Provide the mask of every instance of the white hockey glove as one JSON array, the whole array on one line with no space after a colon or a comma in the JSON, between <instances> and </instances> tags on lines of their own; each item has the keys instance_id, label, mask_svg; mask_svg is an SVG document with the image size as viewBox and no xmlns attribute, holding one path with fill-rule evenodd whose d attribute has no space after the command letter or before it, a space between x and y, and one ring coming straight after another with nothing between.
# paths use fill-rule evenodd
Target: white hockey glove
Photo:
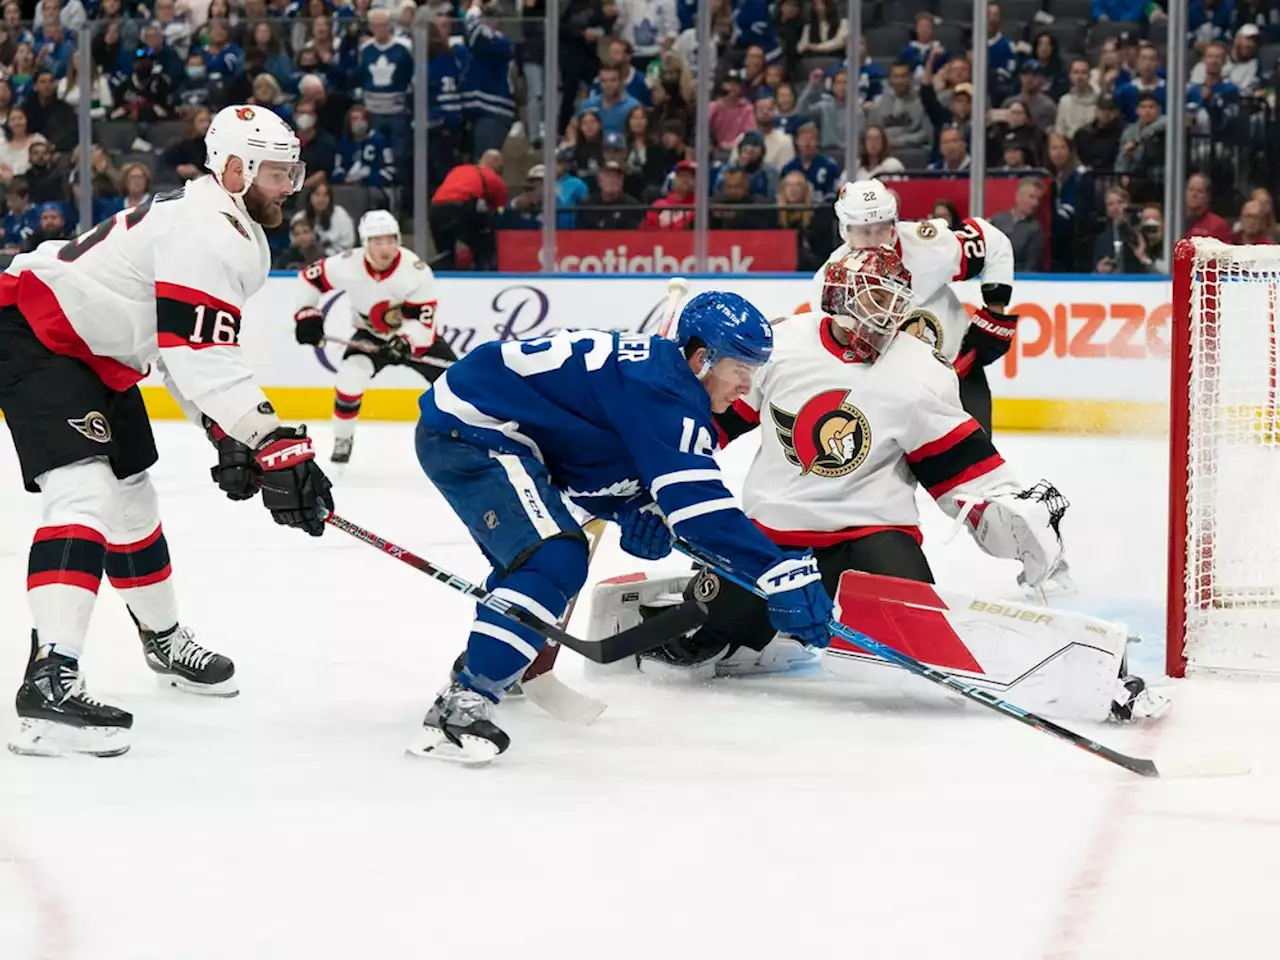
<instances>
[{"instance_id":1,"label":"white hockey glove","mask_svg":"<svg viewBox=\"0 0 1280 960\"><path fill-rule=\"evenodd\" d=\"M990 493L984 498L956 497L960 520L967 520L980 547L991 556L1020 560L1026 583L1037 588L1051 575L1063 559L1064 551L1059 525L1070 503L1050 482L1042 480L1026 490Z\"/></svg>"}]
</instances>

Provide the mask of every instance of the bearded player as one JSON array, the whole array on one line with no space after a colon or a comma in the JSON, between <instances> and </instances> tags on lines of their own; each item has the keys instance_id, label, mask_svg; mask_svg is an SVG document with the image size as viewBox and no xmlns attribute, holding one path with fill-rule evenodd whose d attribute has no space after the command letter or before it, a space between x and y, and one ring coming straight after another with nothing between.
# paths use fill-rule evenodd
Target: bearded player
<instances>
[{"instance_id":1,"label":"bearded player","mask_svg":"<svg viewBox=\"0 0 1280 960\"><path fill-rule=\"evenodd\" d=\"M881 602L911 596L913 605L925 603L901 582L934 583L922 546L915 488L923 486L947 514L966 526L979 547L991 556L1019 562L1030 584L1041 584L1064 555L1058 526L1069 505L1055 487L1044 481L1029 487L1021 483L974 418L961 408L954 369L923 342L900 332L912 309L912 278L892 249L878 247L854 251L825 267L820 313L803 313L776 323L772 362L755 375L750 393L717 419L728 439L759 427L762 442L746 478L742 504L750 520L782 550L813 550L826 589L835 596L846 570L898 579L858 581L853 596L839 595L849 624L890 643L899 611L886 613ZM1081 626L1069 643L1076 654L1062 655L1060 631L1068 620L1019 609L999 619L1000 635L979 626L965 653L983 660L987 679L1008 674L1017 680L1043 660L1060 673L1040 674L1036 694L1087 713L1130 715L1143 682L1124 676L1125 631L1118 627L1079 643L1089 629ZM644 601L680 587L709 606L710 618L701 630L650 655L665 666L726 674L779 670L809 655L785 637L777 638L755 595L706 572L689 584L687 577L607 585L593 596L593 636L625 625L625 598ZM823 661L833 670L874 659L836 640ZM926 660L936 629L907 630L907 650ZM948 648L942 668L955 668L955 650Z\"/></svg>"},{"instance_id":2,"label":"bearded player","mask_svg":"<svg viewBox=\"0 0 1280 960\"><path fill-rule=\"evenodd\" d=\"M341 362L335 391L333 463L348 463L364 393L374 376L389 366L403 365L417 371L431 383L442 374L444 367L422 362L426 357L448 362L457 359L450 345L437 337L436 320L437 300L433 272L418 256L402 246L398 220L387 210L366 211L357 227L363 251L348 251L316 262L300 272L295 334L300 344L316 346L323 344L325 315L320 308L321 297L335 290L346 294L357 331Z\"/></svg>"},{"instance_id":3,"label":"bearded player","mask_svg":"<svg viewBox=\"0 0 1280 960\"><path fill-rule=\"evenodd\" d=\"M283 427L238 350L242 306L267 280L270 253L264 229L281 224L283 203L304 182L298 139L273 112L259 107L239 106L220 110L206 133L208 175L121 213L68 243L48 243L14 260L0 279L0 402L18 455L25 488L42 496L42 517L29 553L28 600L34 623L29 663L15 702L21 725L9 749L39 756L76 752L110 757L127 751L132 715L87 695L79 661L103 572L120 592L139 628L147 664L167 682L189 691L226 696L237 692L231 660L198 646L180 622L156 492L147 471L158 460L154 438L138 385L154 363L189 416L202 422L219 455L213 478L231 500L261 496L276 522L321 535L317 506L332 507L328 481L317 465L304 428Z\"/></svg>"}]
</instances>

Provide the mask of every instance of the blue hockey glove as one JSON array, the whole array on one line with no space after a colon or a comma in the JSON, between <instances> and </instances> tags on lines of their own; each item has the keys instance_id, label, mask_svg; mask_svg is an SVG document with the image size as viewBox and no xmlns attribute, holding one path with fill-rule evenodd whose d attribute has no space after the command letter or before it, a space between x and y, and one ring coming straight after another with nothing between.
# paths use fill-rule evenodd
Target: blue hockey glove
<instances>
[{"instance_id":1,"label":"blue hockey glove","mask_svg":"<svg viewBox=\"0 0 1280 960\"><path fill-rule=\"evenodd\" d=\"M672 535L656 505L636 499L627 502L618 513L617 520L621 528L620 546L629 555L645 560L659 560L671 554L673 543Z\"/></svg>"},{"instance_id":2,"label":"blue hockey glove","mask_svg":"<svg viewBox=\"0 0 1280 960\"><path fill-rule=\"evenodd\" d=\"M775 629L812 646L826 648L831 642L827 624L833 614L833 604L823 585L816 560L810 553L799 557L785 559L762 574L756 584L766 595L769 618Z\"/></svg>"}]
</instances>

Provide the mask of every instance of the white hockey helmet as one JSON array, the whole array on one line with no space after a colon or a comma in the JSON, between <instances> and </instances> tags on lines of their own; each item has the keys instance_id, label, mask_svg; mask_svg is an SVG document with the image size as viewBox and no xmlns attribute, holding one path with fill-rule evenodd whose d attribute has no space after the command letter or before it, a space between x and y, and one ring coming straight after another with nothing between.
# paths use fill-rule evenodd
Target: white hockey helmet
<instances>
[{"instance_id":1,"label":"white hockey helmet","mask_svg":"<svg viewBox=\"0 0 1280 960\"><path fill-rule=\"evenodd\" d=\"M228 161L233 157L239 157L243 164L244 187L237 197L249 189L260 170L262 162L275 161L291 165L290 176L294 191L300 189L305 179L305 165L300 162L300 143L294 132L277 114L263 106L245 104L225 107L216 114L209 126L205 138L207 154L206 166L221 183Z\"/></svg>"},{"instance_id":2,"label":"white hockey helmet","mask_svg":"<svg viewBox=\"0 0 1280 960\"><path fill-rule=\"evenodd\" d=\"M846 183L841 189L835 204L835 212L840 225L841 235L846 237L848 227L865 226L883 223L896 223L898 216L897 200L882 181L873 179Z\"/></svg>"},{"instance_id":3,"label":"white hockey helmet","mask_svg":"<svg viewBox=\"0 0 1280 960\"><path fill-rule=\"evenodd\" d=\"M362 215L358 225L358 234L363 246L367 246L369 239L386 236L395 236L397 245L401 243L401 233L399 223L394 214L387 210L369 210Z\"/></svg>"}]
</instances>

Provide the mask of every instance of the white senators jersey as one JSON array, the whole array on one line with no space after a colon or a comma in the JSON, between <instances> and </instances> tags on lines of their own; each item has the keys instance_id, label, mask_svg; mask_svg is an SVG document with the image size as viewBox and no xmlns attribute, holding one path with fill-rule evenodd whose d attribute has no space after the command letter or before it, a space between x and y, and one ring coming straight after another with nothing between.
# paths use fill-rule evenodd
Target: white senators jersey
<instances>
[{"instance_id":1,"label":"white senators jersey","mask_svg":"<svg viewBox=\"0 0 1280 960\"><path fill-rule=\"evenodd\" d=\"M933 296L923 303L913 296L911 313L899 329L921 340L950 363L955 362L972 319L960 299L949 286L943 286Z\"/></svg>"},{"instance_id":2,"label":"white senators jersey","mask_svg":"<svg viewBox=\"0 0 1280 960\"><path fill-rule=\"evenodd\" d=\"M112 390L125 391L147 375L151 363L159 361L169 387L191 415L193 405L238 440L253 446L279 423L241 355L238 341L243 304L266 282L270 264L269 244L261 227L208 175L108 219L74 240L42 243L36 251L15 257L0 279L0 306L17 306L41 342L53 352L83 360Z\"/></svg>"},{"instance_id":3,"label":"white senators jersey","mask_svg":"<svg viewBox=\"0 0 1280 960\"><path fill-rule=\"evenodd\" d=\"M955 372L921 340L900 334L874 364L858 362L834 339L830 317L804 312L776 323L772 360L757 374L750 394L732 408L740 420L759 423L761 445L746 478L742 504L749 517L777 544L813 547L828 546L888 528L901 529L919 538L915 485L923 485L949 514L956 515L955 495L980 493L1012 480L1011 471L975 420L961 408Z\"/></svg>"},{"instance_id":4,"label":"white senators jersey","mask_svg":"<svg viewBox=\"0 0 1280 960\"><path fill-rule=\"evenodd\" d=\"M299 273L298 308L317 307L324 294L334 291L346 292L356 327L386 339L398 334L406 322L419 322L430 331L434 328L437 300L433 271L410 250L402 247L387 271L376 272L359 248L317 261Z\"/></svg>"}]
</instances>

